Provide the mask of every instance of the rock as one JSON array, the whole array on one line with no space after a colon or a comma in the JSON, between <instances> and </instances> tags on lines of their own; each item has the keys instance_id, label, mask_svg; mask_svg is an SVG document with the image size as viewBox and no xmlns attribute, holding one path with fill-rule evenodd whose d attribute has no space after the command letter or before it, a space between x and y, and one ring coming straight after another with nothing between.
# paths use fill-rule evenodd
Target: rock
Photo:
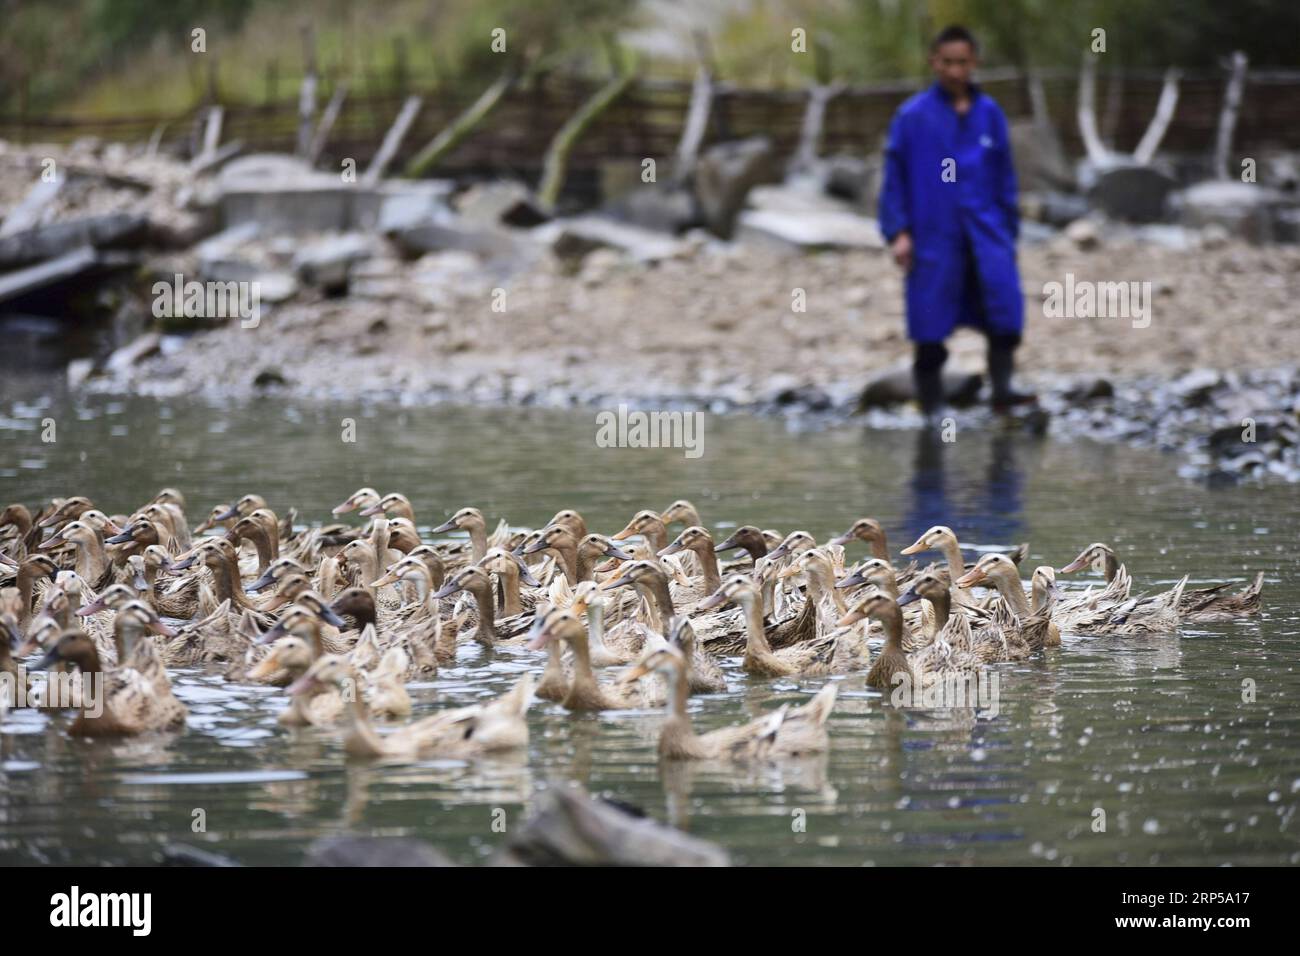
<instances>
[{"instance_id":1,"label":"rock","mask_svg":"<svg viewBox=\"0 0 1300 956\"><path fill-rule=\"evenodd\" d=\"M784 187L761 187L753 191L751 202L754 207L741 213L736 236L741 240L763 242L798 251L812 251L824 249L884 249L884 243L876 222L853 211L841 203L798 188Z\"/></svg>"},{"instance_id":2,"label":"rock","mask_svg":"<svg viewBox=\"0 0 1300 956\"><path fill-rule=\"evenodd\" d=\"M1228 230L1221 223L1213 222L1201 229L1200 242L1203 249L1218 249L1228 244L1230 237Z\"/></svg>"},{"instance_id":3,"label":"rock","mask_svg":"<svg viewBox=\"0 0 1300 956\"><path fill-rule=\"evenodd\" d=\"M264 368L256 374L253 380L253 386L259 390L287 386L289 382L280 370L272 368Z\"/></svg>"},{"instance_id":4,"label":"rock","mask_svg":"<svg viewBox=\"0 0 1300 956\"><path fill-rule=\"evenodd\" d=\"M1097 172L1093 183L1087 194L1090 205L1114 219L1132 222L1156 222L1166 217L1168 198L1176 186L1175 179L1155 167L1121 164Z\"/></svg>"},{"instance_id":5,"label":"rock","mask_svg":"<svg viewBox=\"0 0 1300 956\"><path fill-rule=\"evenodd\" d=\"M301 247L293 258L293 266L298 276L304 283L321 287L331 292L346 291L350 269L354 264L371 258L377 251L375 238L369 235L353 232L320 238Z\"/></svg>"},{"instance_id":6,"label":"rock","mask_svg":"<svg viewBox=\"0 0 1300 956\"><path fill-rule=\"evenodd\" d=\"M251 281L257 284L259 298L261 302L274 304L284 302L295 296L299 290L299 283L295 276L289 273L277 271L258 272Z\"/></svg>"},{"instance_id":7,"label":"rock","mask_svg":"<svg viewBox=\"0 0 1300 956\"><path fill-rule=\"evenodd\" d=\"M876 157L870 158L846 155L836 155L823 160L824 170L824 190L827 195L861 206L874 206L877 194L880 163Z\"/></svg>"},{"instance_id":8,"label":"rock","mask_svg":"<svg viewBox=\"0 0 1300 956\"><path fill-rule=\"evenodd\" d=\"M542 792L535 801L533 814L520 826L512 830L504 848L493 861L502 865L558 866L729 866L728 854L720 847L643 817L636 816L607 802L594 799L578 788L559 787Z\"/></svg>"},{"instance_id":9,"label":"rock","mask_svg":"<svg viewBox=\"0 0 1300 956\"><path fill-rule=\"evenodd\" d=\"M80 358L69 362L66 371L66 376L68 387L75 390L88 379L94 370L94 359Z\"/></svg>"},{"instance_id":10,"label":"rock","mask_svg":"<svg viewBox=\"0 0 1300 956\"><path fill-rule=\"evenodd\" d=\"M393 230L386 234L407 258L417 258L428 253L455 250L471 253L483 259L510 259L520 254L516 238L504 229L469 223L452 213L444 213L435 220L419 225Z\"/></svg>"},{"instance_id":11,"label":"rock","mask_svg":"<svg viewBox=\"0 0 1300 956\"><path fill-rule=\"evenodd\" d=\"M765 137L752 137L742 140L716 144L704 150L697 160L692 180L694 191L705 227L720 238L732 238L737 218L751 189L758 183L772 179L773 151L771 141Z\"/></svg>"},{"instance_id":12,"label":"rock","mask_svg":"<svg viewBox=\"0 0 1300 956\"><path fill-rule=\"evenodd\" d=\"M873 408L882 408L915 400L915 390L910 366L901 366L878 373L863 388L858 398L855 415ZM945 368L943 378L946 402L955 407L970 406L976 402L983 383L983 374L966 372Z\"/></svg>"},{"instance_id":13,"label":"rock","mask_svg":"<svg viewBox=\"0 0 1300 956\"><path fill-rule=\"evenodd\" d=\"M307 178L318 177L323 174L315 172L306 160L294 155L271 153L256 153L238 157L225 164L216 176L217 185L224 190L232 190L252 188L261 189L272 189L291 186Z\"/></svg>"},{"instance_id":14,"label":"rock","mask_svg":"<svg viewBox=\"0 0 1300 956\"><path fill-rule=\"evenodd\" d=\"M832 407L832 401L829 395L824 390L813 384L804 384L799 386L783 388L775 393L773 400L778 406L787 407L795 406L812 411L823 411Z\"/></svg>"},{"instance_id":15,"label":"rock","mask_svg":"<svg viewBox=\"0 0 1300 956\"><path fill-rule=\"evenodd\" d=\"M419 841L398 837L333 836L320 838L309 845L302 865L310 867L449 867L455 865L449 858L428 844Z\"/></svg>"},{"instance_id":16,"label":"rock","mask_svg":"<svg viewBox=\"0 0 1300 956\"><path fill-rule=\"evenodd\" d=\"M123 372L144 358L159 351L161 343L161 336L155 332L150 332L136 338L133 342L114 351L105 362L105 368L111 372Z\"/></svg>"},{"instance_id":17,"label":"rock","mask_svg":"<svg viewBox=\"0 0 1300 956\"><path fill-rule=\"evenodd\" d=\"M148 236L149 222L146 216L129 213L111 213L103 215L93 215L31 228L17 232L0 239L0 272L38 263L88 247L95 249L135 249L142 245Z\"/></svg>"},{"instance_id":18,"label":"rock","mask_svg":"<svg viewBox=\"0 0 1300 956\"><path fill-rule=\"evenodd\" d=\"M636 262L651 262L684 255L690 246L679 240L600 216L585 216L576 218L556 221L533 230L533 236L542 241L559 259L573 262L582 259L593 250L601 248L619 249Z\"/></svg>"},{"instance_id":19,"label":"rock","mask_svg":"<svg viewBox=\"0 0 1300 956\"><path fill-rule=\"evenodd\" d=\"M1084 382L1078 383L1063 393L1063 398L1072 403L1083 403L1105 398L1112 398L1115 394L1114 386L1110 381L1104 378L1097 378Z\"/></svg>"},{"instance_id":20,"label":"rock","mask_svg":"<svg viewBox=\"0 0 1300 956\"><path fill-rule=\"evenodd\" d=\"M1087 250L1095 248L1100 244L1100 237L1097 224L1091 220L1085 218L1077 220L1069 224L1065 230L1065 236L1073 242L1076 247L1082 250Z\"/></svg>"},{"instance_id":21,"label":"rock","mask_svg":"<svg viewBox=\"0 0 1300 956\"><path fill-rule=\"evenodd\" d=\"M679 234L697 225L701 220L701 214L693 194L687 189L651 183L626 193L604 207L605 214L615 219L638 227L656 231Z\"/></svg>"},{"instance_id":22,"label":"rock","mask_svg":"<svg viewBox=\"0 0 1300 956\"><path fill-rule=\"evenodd\" d=\"M1007 126L1019 187L1028 192L1051 190L1069 192L1076 188L1076 174L1055 134L1045 135L1041 127L1031 119L1012 120Z\"/></svg>"},{"instance_id":23,"label":"rock","mask_svg":"<svg viewBox=\"0 0 1300 956\"><path fill-rule=\"evenodd\" d=\"M1187 373L1176 380L1169 387L1170 393L1178 397L1187 406L1203 405L1222 382L1220 374L1212 369L1198 369Z\"/></svg>"},{"instance_id":24,"label":"rock","mask_svg":"<svg viewBox=\"0 0 1300 956\"><path fill-rule=\"evenodd\" d=\"M540 207L531 191L521 183L506 181L474 184L456 202L456 209L464 219L470 222L531 228L548 221L553 217Z\"/></svg>"},{"instance_id":25,"label":"rock","mask_svg":"<svg viewBox=\"0 0 1300 956\"><path fill-rule=\"evenodd\" d=\"M1058 227L1063 227L1086 216L1089 210L1088 200L1083 196L1053 191L1021 192L1020 205L1022 216L1022 236L1026 221L1035 221Z\"/></svg>"},{"instance_id":26,"label":"rock","mask_svg":"<svg viewBox=\"0 0 1300 956\"><path fill-rule=\"evenodd\" d=\"M35 183L22 200L10 209L0 225L0 238L20 233L40 225L47 209L58 196L66 180L63 175L56 175L52 180L40 179Z\"/></svg>"},{"instance_id":27,"label":"rock","mask_svg":"<svg viewBox=\"0 0 1300 956\"><path fill-rule=\"evenodd\" d=\"M1259 184L1228 180L1202 182L1186 189L1179 196L1182 221L1192 227L1220 226L1232 236L1255 243L1271 242L1274 237L1274 215L1282 200L1282 196L1274 190Z\"/></svg>"},{"instance_id":28,"label":"rock","mask_svg":"<svg viewBox=\"0 0 1300 956\"><path fill-rule=\"evenodd\" d=\"M84 246L49 260L7 273L0 277L0 302L19 298L41 289L92 275L102 270L122 268L134 264L135 260L131 254L122 252L98 252L90 246Z\"/></svg>"}]
</instances>

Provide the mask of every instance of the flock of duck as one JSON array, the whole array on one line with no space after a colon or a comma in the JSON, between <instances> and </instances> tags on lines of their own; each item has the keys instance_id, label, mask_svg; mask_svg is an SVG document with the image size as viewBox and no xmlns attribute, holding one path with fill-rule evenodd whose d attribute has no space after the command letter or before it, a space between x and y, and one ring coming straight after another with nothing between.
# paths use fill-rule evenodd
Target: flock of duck
<instances>
[{"instance_id":1,"label":"flock of duck","mask_svg":"<svg viewBox=\"0 0 1300 956\"><path fill-rule=\"evenodd\" d=\"M1105 580L1082 591L1062 592L1050 565L1033 569L1027 595L1020 572L1027 546L965 563L958 538L948 527L934 526L900 554L938 554L937 564L894 564L880 522L865 517L823 545L805 530L784 534L743 525L717 544L690 501L638 513L616 534L592 533L580 513L566 508L536 531L489 525L479 509L464 507L428 533L462 532L466 538L424 540L408 497L363 487L333 510L336 517L356 512L369 523L297 528L295 512L278 515L255 493L216 507L191 531L180 491L166 488L132 515L106 515L84 496L56 499L34 513L19 503L0 511L0 679L0 709L21 705L76 712L66 730L77 736L119 736L180 729L188 713L172 691L169 668L220 667L229 680L284 687L289 702L278 718L283 725L337 726L348 754L389 758L466 757L527 746L526 710L535 697L587 712L664 706L658 749L664 758L749 760L824 751L838 683L829 679L803 706L783 706L749 723L697 734L687 713L687 696L726 690L720 658L737 657L751 678L828 678L859 672L886 695L906 679L916 687L977 674L990 664L1024 659L1060 644L1062 632L1093 634L1169 633L1185 623L1233 619L1259 610L1262 575L1237 594L1222 585L1133 595L1130 575L1106 544L1092 544L1058 573L1096 570ZM407 682L428 679L454 660L461 641L546 655L539 679L526 672L511 690L491 700L412 720ZM849 564L846 551L866 545L867 557ZM46 682L32 682L29 671L50 671ZM719 554L736 551L741 557L724 566Z\"/></svg>"}]
</instances>

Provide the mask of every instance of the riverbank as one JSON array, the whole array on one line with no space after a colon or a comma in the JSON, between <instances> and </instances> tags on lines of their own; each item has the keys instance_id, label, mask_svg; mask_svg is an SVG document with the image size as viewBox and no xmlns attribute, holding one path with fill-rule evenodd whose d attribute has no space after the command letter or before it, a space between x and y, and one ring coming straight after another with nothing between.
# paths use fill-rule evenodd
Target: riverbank
<instances>
[{"instance_id":1,"label":"riverbank","mask_svg":"<svg viewBox=\"0 0 1300 956\"><path fill-rule=\"evenodd\" d=\"M348 296L334 299L309 290L281 307L264 306L257 328L234 322L189 336L165 338L158 353L112 367L85 384L97 390L239 398L273 391L298 398L426 404L443 401L554 406L675 405L841 419L855 412L864 382L906 366L910 348L904 334L901 277L883 251L800 254L759 242L722 242L693 234L670 256L648 265L605 247L577 259L544 255L508 278L496 277L465 252L441 252L408 262L391 250L371 258L353 278ZM1220 478L1267 474L1300 481L1296 444L1300 398L1300 325L1293 320L1300 295L1300 249L1293 246L1250 246L1207 233L1146 234L1129 229L1072 237L1063 233L1021 248L1028 331L1019 364L1025 381L1038 389L1059 430L1180 450L1192 473ZM1089 282L1135 282L1132 315L1103 318L1048 317L1044 305L1051 282L1073 290ZM953 367L978 371L983 366L983 339L965 332L952 340ZM870 411L874 424L903 427L917 423L914 412ZM958 424L981 422L981 412L958 413Z\"/></svg>"}]
</instances>

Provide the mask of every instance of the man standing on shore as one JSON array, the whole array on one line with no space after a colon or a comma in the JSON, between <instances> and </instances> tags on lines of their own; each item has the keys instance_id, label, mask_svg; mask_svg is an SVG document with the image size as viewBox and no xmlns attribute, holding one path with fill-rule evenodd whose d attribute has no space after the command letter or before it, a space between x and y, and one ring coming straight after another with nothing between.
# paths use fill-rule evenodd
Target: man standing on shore
<instances>
[{"instance_id":1,"label":"man standing on shore","mask_svg":"<svg viewBox=\"0 0 1300 956\"><path fill-rule=\"evenodd\" d=\"M971 81L979 50L972 34L962 26L948 26L932 41L929 61L937 82L907 100L896 112L889 130L879 211L880 226L897 264L907 272L905 282L908 334L914 345L913 375L918 399L929 424L937 424L943 408L942 369L948 355L944 342L959 324L982 330L988 339L988 367L994 411L1005 414L1013 406L1033 402L1034 396L1016 392L1011 385L1015 349L1019 346L1025 317L1014 248L1019 228L1017 189L1005 116L999 106Z\"/></svg>"}]
</instances>

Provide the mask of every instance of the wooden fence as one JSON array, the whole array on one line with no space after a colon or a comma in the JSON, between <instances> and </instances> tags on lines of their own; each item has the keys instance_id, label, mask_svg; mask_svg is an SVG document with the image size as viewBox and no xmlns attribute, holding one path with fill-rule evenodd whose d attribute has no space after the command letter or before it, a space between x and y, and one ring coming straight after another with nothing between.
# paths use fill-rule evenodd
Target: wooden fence
<instances>
[{"instance_id":1,"label":"wooden fence","mask_svg":"<svg viewBox=\"0 0 1300 956\"><path fill-rule=\"evenodd\" d=\"M538 174L545 148L553 134L597 88L596 82L549 74L509 93L487 120L434 171L435 176L490 171L532 179ZM690 96L690 84L642 79L596 121L578 143L570 159L570 173L580 178L593 174L603 162L669 158L677 147ZM205 103L177 116L0 118L0 139L22 142L65 142L93 136L107 141L145 142L162 126L162 148L187 155ZM716 97L706 142L758 134L770 136L782 156L794 150L807 97L805 91L738 88L722 84ZM1250 73L1236 131L1235 152L1242 156L1263 148L1300 149L1300 72ZM821 153L864 153L877 149L892 112L920 84L901 81L847 89L828 105ZM1101 73L1098 84L1098 122L1117 150L1131 151L1152 117L1162 81L1158 72ZM364 169L401 106L405 93L367 93L365 83L347 97L320 162L329 167L350 156ZM1176 113L1162 148L1173 153L1210 154L1227 78L1221 75L1184 76ZM240 139L250 151L293 151L298 128L297 95L264 105L224 104L223 142ZM480 89L442 85L423 91L424 104L391 168L396 170L480 93ZM1050 113L1070 154L1083 153L1075 119L1076 74L1063 72L1043 76ZM1012 117L1029 115L1028 85L1023 75L1006 72L985 76L984 87ZM332 91L325 84L317 97L321 109Z\"/></svg>"}]
</instances>

